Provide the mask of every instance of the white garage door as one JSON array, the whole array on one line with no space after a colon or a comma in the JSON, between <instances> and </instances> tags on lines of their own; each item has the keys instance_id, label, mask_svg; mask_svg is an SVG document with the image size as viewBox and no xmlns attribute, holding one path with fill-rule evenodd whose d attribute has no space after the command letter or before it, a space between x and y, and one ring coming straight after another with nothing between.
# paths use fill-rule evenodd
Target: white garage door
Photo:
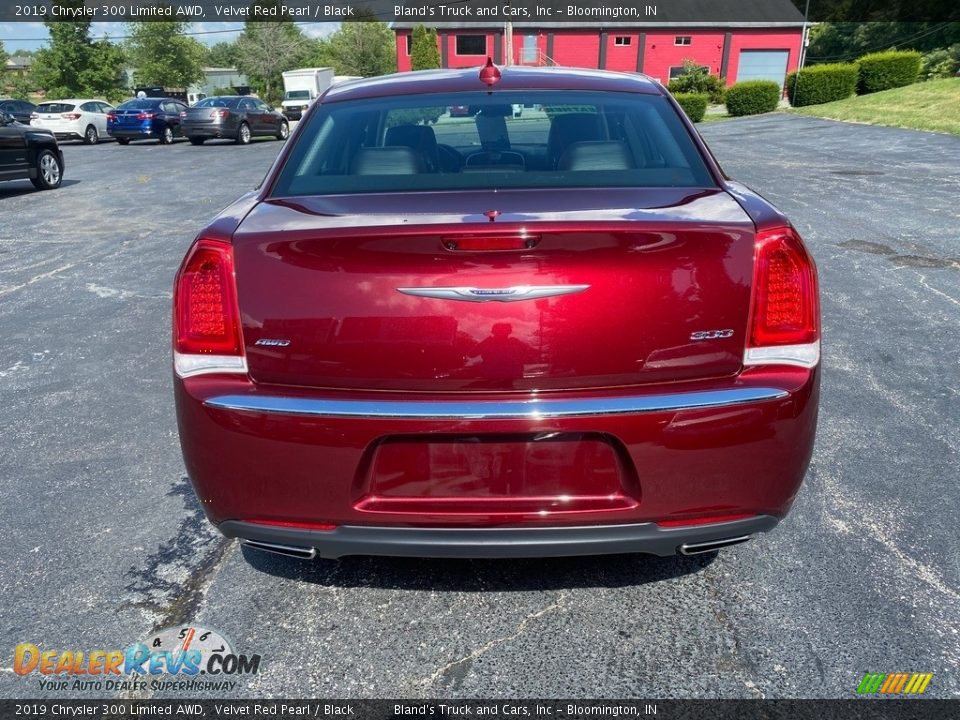
<instances>
[{"instance_id":1,"label":"white garage door","mask_svg":"<svg viewBox=\"0 0 960 720\"><path fill-rule=\"evenodd\" d=\"M786 74L789 51L778 51L742 50L740 54L737 82L748 80L773 80L782 88Z\"/></svg>"}]
</instances>

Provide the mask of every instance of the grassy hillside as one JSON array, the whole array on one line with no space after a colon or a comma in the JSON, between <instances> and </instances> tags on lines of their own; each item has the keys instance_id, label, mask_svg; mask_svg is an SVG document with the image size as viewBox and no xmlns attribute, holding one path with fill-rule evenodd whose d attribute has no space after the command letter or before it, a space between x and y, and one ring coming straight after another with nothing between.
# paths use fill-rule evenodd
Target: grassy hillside
<instances>
[{"instance_id":1,"label":"grassy hillside","mask_svg":"<svg viewBox=\"0 0 960 720\"><path fill-rule=\"evenodd\" d=\"M793 109L789 112L839 120L956 134L960 136L960 77L916 83L912 85L824 104Z\"/></svg>"}]
</instances>

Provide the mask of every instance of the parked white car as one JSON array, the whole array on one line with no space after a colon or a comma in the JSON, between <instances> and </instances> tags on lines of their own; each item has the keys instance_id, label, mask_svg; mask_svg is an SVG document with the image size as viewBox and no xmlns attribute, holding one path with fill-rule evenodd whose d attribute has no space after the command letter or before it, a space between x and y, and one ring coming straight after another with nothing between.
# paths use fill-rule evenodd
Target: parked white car
<instances>
[{"instance_id":1,"label":"parked white car","mask_svg":"<svg viewBox=\"0 0 960 720\"><path fill-rule=\"evenodd\" d=\"M102 138L107 138L107 113L113 111L114 107L105 101L94 99L66 99L57 101L46 101L38 105L31 116L30 125L50 130L58 140L78 139L87 144L95 144Z\"/></svg>"}]
</instances>

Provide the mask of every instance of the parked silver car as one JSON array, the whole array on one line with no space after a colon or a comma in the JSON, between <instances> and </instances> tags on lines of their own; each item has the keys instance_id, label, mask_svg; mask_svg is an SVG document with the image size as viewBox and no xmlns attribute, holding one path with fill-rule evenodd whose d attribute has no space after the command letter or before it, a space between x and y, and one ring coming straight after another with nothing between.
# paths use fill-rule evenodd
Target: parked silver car
<instances>
[{"instance_id":1,"label":"parked silver car","mask_svg":"<svg viewBox=\"0 0 960 720\"><path fill-rule=\"evenodd\" d=\"M289 125L283 115L271 108L258 98L246 96L216 96L205 98L181 113L181 126L183 134L187 136L192 144L199 145L208 139L215 138L231 139L240 144L247 144L256 135L269 135L285 141L289 134Z\"/></svg>"}]
</instances>

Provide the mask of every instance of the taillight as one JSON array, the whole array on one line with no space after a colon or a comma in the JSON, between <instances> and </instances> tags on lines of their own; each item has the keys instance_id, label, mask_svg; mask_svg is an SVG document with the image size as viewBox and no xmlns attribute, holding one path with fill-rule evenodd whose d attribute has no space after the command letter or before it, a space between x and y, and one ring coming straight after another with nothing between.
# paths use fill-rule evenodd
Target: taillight
<instances>
[{"instance_id":1,"label":"taillight","mask_svg":"<svg viewBox=\"0 0 960 720\"><path fill-rule=\"evenodd\" d=\"M820 353L819 305L816 267L793 228L782 227L759 232L756 237L753 291L749 337L744 361L744 365L785 364L812 367L819 363Z\"/></svg>"},{"instance_id":2,"label":"taillight","mask_svg":"<svg viewBox=\"0 0 960 720\"><path fill-rule=\"evenodd\" d=\"M243 349L240 319L236 295L232 246L225 242L200 239L192 247L182 265L175 281L173 331L175 371L181 377L209 373L246 372L246 362Z\"/></svg>"},{"instance_id":3,"label":"taillight","mask_svg":"<svg viewBox=\"0 0 960 720\"><path fill-rule=\"evenodd\" d=\"M137 116L136 120L141 120L152 119L155 117L155 113L151 112L140 112Z\"/></svg>"},{"instance_id":4,"label":"taillight","mask_svg":"<svg viewBox=\"0 0 960 720\"><path fill-rule=\"evenodd\" d=\"M30 115L31 120L39 119L40 115L38 113L34 112Z\"/></svg>"},{"instance_id":5,"label":"taillight","mask_svg":"<svg viewBox=\"0 0 960 720\"><path fill-rule=\"evenodd\" d=\"M211 113L211 117L225 118L229 116L230 112L229 110L222 109L220 110L216 110Z\"/></svg>"},{"instance_id":6,"label":"taillight","mask_svg":"<svg viewBox=\"0 0 960 720\"><path fill-rule=\"evenodd\" d=\"M73 121L77 120L81 118L81 113L62 113L61 115L62 119Z\"/></svg>"},{"instance_id":7,"label":"taillight","mask_svg":"<svg viewBox=\"0 0 960 720\"><path fill-rule=\"evenodd\" d=\"M115 121L116 119L116 113L112 111L109 111L106 116L109 122L110 121Z\"/></svg>"},{"instance_id":8,"label":"taillight","mask_svg":"<svg viewBox=\"0 0 960 720\"><path fill-rule=\"evenodd\" d=\"M187 117L187 112L185 111L181 111L179 114L180 118L182 118L182 119Z\"/></svg>"}]
</instances>

